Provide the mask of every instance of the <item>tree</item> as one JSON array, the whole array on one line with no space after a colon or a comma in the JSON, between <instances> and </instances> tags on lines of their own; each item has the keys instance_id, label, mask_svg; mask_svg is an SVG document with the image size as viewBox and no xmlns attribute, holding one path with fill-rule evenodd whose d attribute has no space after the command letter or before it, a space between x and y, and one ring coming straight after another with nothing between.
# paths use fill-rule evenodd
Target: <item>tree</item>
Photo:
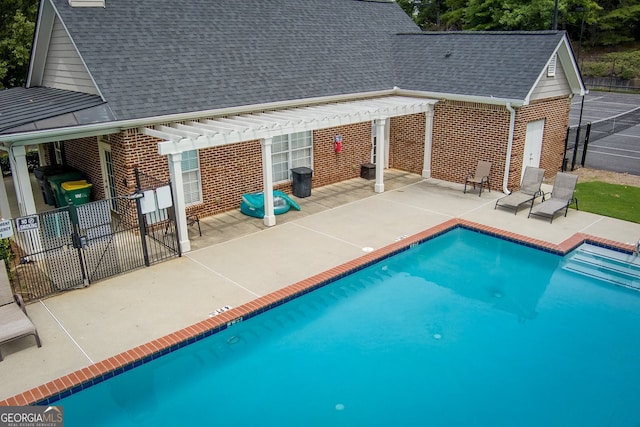
<instances>
[{"instance_id":1,"label":"tree","mask_svg":"<svg viewBox=\"0 0 640 427\"><path fill-rule=\"evenodd\" d=\"M468 4L468 0L445 0L446 10L441 17L442 21L451 28L456 30L460 30L464 28L466 23L465 14L465 10Z\"/></svg>"},{"instance_id":2,"label":"tree","mask_svg":"<svg viewBox=\"0 0 640 427\"><path fill-rule=\"evenodd\" d=\"M595 37L598 44L607 45L614 45L626 42L640 40L640 0L603 1L603 9L601 15L597 21Z\"/></svg>"},{"instance_id":3,"label":"tree","mask_svg":"<svg viewBox=\"0 0 640 427\"><path fill-rule=\"evenodd\" d=\"M440 21L438 28L444 28L462 30L547 30L552 28L555 0L445 0L437 2ZM640 39L640 0L558 0L558 29L566 30L572 40L589 40L591 45L600 44L608 45ZM420 16L419 9L414 7L417 3L422 4L435 2L404 0L412 5L412 15L422 28L430 28Z\"/></svg>"},{"instance_id":4,"label":"tree","mask_svg":"<svg viewBox=\"0 0 640 427\"><path fill-rule=\"evenodd\" d=\"M21 86L25 83L29 65L31 46L33 41L33 37L37 12L37 0L0 0L0 89Z\"/></svg>"},{"instance_id":5,"label":"tree","mask_svg":"<svg viewBox=\"0 0 640 427\"><path fill-rule=\"evenodd\" d=\"M406 13L413 18L416 23L424 30L442 30L448 28L442 22L441 17L447 10L446 0L397 0L397 2Z\"/></svg>"}]
</instances>

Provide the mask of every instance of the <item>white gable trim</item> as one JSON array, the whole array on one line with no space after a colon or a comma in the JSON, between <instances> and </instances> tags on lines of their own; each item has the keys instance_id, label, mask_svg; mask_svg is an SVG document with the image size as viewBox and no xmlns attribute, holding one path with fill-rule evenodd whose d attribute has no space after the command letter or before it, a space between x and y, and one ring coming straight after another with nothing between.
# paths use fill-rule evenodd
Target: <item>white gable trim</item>
<instances>
[{"instance_id":1,"label":"white gable trim","mask_svg":"<svg viewBox=\"0 0 640 427\"><path fill-rule=\"evenodd\" d=\"M41 1L40 8L38 14L37 25L35 29L34 41L31 53L31 57L27 79L26 83L26 87L41 86L48 49L54 22L56 16L53 7L49 1Z\"/></svg>"},{"instance_id":2,"label":"white gable trim","mask_svg":"<svg viewBox=\"0 0 640 427\"><path fill-rule=\"evenodd\" d=\"M164 140L158 144L159 155L175 154L187 151L225 145L252 140L258 140L296 132L309 131L370 121L392 117L427 112L438 100L398 96L390 96L346 102L342 102L313 106L292 108L283 110L238 115L210 120L194 121L166 126L145 127L141 129L141 133Z\"/></svg>"},{"instance_id":3,"label":"white gable trim","mask_svg":"<svg viewBox=\"0 0 640 427\"><path fill-rule=\"evenodd\" d=\"M59 17L55 8L51 1L45 0L41 4L31 60L29 73L26 87L43 86L99 95L104 101L105 99L100 90L73 40L70 36L67 27ZM53 67L48 62L53 58L55 64L55 57L62 53L65 59L63 66ZM58 35L54 41L54 34ZM74 57L69 57L70 53Z\"/></svg>"},{"instance_id":4,"label":"white gable trim","mask_svg":"<svg viewBox=\"0 0 640 427\"><path fill-rule=\"evenodd\" d=\"M525 99L527 104L531 101L532 95L543 78L547 76L547 71L553 61L560 61L563 70L573 95L583 96L588 92L584 84L567 38L565 34L558 44L556 48L542 69L534 84L530 89ZM558 66L555 70L558 71Z\"/></svg>"}]
</instances>

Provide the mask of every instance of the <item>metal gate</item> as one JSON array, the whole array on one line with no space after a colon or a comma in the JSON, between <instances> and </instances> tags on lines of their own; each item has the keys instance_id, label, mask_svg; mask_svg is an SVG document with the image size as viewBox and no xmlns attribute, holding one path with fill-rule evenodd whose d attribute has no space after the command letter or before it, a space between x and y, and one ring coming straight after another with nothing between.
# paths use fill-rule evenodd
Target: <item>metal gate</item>
<instances>
[{"instance_id":1,"label":"metal gate","mask_svg":"<svg viewBox=\"0 0 640 427\"><path fill-rule=\"evenodd\" d=\"M133 195L97 201L77 206L73 205L42 213L12 220L13 232L11 239L11 262L10 275L15 291L20 292L26 300L36 299L74 288L86 286L96 281L163 261L180 255L175 223L174 205L157 208L155 192L163 190L162 194L167 194L168 185L153 188L141 186L138 178L138 190ZM156 209L149 209L151 196Z\"/></svg>"}]
</instances>

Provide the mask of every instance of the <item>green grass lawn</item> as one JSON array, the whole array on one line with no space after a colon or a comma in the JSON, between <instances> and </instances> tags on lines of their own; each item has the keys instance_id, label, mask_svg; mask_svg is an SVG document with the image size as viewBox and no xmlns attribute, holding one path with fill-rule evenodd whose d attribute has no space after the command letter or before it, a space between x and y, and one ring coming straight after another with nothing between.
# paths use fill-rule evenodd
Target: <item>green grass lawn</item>
<instances>
[{"instance_id":1,"label":"green grass lawn","mask_svg":"<svg viewBox=\"0 0 640 427\"><path fill-rule=\"evenodd\" d=\"M578 200L580 210L623 220L640 223L640 187L636 187L625 185L610 184L598 181L577 183L575 196Z\"/></svg>"}]
</instances>

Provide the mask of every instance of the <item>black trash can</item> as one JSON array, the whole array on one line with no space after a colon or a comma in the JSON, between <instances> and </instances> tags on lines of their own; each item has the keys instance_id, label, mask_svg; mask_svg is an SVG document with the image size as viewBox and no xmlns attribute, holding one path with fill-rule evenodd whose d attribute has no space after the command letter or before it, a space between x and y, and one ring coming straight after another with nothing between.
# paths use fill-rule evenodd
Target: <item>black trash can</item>
<instances>
[{"instance_id":1,"label":"black trash can","mask_svg":"<svg viewBox=\"0 0 640 427\"><path fill-rule=\"evenodd\" d=\"M366 180L371 180L375 179L376 171L375 172L376 167L375 164L370 163L366 163L361 165L361 175L360 173L361 178L368 179Z\"/></svg>"},{"instance_id":2,"label":"black trash can","mask_svg":"<svg viewBox=\"0 0 640 427\"><path fill-rule=\"evenodd\" d=\"M303 198L311 195L311 186L312 170L307 167L299 167L291 169L292 175L292 192L294 196Z\"/></svg>"},{"instance_id":3,"label":"black trash can","mask_svg":"<svg viewBox=\"0 0 640 427\"><path fill-rule=\"evenodd\" d=\"M56 199L48 179L51 175L52 176L72 171L75 169L65 165L49 165L45 166L41 166L34 168L34 175L38 182L42 191L44 201L47 205L56 206Z\"/></svg>"}]
</instances>

